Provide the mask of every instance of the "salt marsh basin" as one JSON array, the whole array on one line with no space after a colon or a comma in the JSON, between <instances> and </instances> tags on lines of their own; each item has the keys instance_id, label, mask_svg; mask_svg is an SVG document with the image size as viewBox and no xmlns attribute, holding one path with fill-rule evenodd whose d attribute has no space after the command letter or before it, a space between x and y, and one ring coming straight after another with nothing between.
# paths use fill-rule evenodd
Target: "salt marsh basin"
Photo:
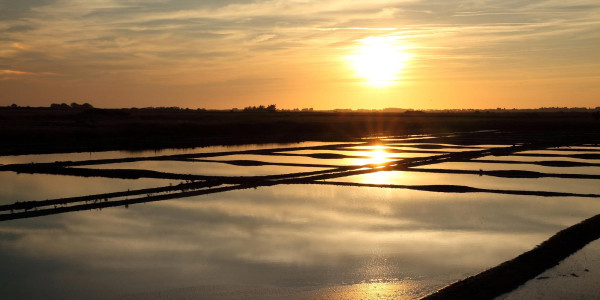
<instances>
[{"instance_id":1,"label":"salt marsh basin","mask_svg":"<svg viewBox=\"0 0 600 300\"><path fill-rule=\"evenodd\" d=\"M149 298L274 299L285 297L303 299L350 298L397 299L417 299L511 259L535 247L558 232L600 212L599 160L578 158L576 167L544 167L549 157L522 156L518 154L553 154L552 161L568 161L571 156L600 150L593 145L562 152L540 144L490 145L488 140L476 145L453 144L441 136L429 135L421 139L409 139L405 146L394 137L328 142L211 147L130 153L117 151L79 154L49 154L0 157L2 182L7 186L0 193L3 220L0 238L0 252L5 270L3 280L8 297L25 299L50 298L145 299ZM446 141L435 148L436 138Z\"/></svg>"}]
</instances>

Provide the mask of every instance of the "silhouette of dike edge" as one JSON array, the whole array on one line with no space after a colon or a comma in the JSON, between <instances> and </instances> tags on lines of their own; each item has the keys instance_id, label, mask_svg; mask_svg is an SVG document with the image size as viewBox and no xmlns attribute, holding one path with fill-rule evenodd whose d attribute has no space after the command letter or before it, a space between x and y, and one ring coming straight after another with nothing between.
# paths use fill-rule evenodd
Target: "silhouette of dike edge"
<instances>
[{"instance_id":1,"label":"silhouette of dike edge","mask_svg":"<svg viewBox=\"0 0 600 300\"><path fill-rule=\"evenodd\" d=\"M449 299L492 299L515 289L526 282L534 278L546 270L555 266L561 261L582 248L589 243L600 238L600 214L599 214L559 232L535 248L520 255L495 267L452 284L422 299L426 300Z\"/></svg>"}]
</instances>

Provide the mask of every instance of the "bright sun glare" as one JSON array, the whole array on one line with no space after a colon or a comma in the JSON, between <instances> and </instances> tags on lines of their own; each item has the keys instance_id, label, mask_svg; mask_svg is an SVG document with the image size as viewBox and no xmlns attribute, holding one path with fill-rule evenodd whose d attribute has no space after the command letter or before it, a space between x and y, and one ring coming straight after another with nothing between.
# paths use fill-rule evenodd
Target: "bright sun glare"
<instances>
[{"instance_id":1,"label":"bright sun glare","mask_svg":"<svg viewBox=\"0 0 600 300\"><path fill-rule=\"evenodd\" d=\"M360 44L353 53L347 57L357 76L365 79L369 85L379 87L386 87L397 83L399 76L402 72L411 56L402 47L398 45L398 37L370 37L359 40Z\"/></svg>"},{"instance_id":2,"label":"bright sun glare","mask_svg":"<svg viewBox=\"0 0 600 300\"><path fill-rule=\"evenodd\" d=\"M373 150L375 151L371 151L371 158L370 160L372 164L379 164L383 163L387 161L386 152L382 150Z\"/></svg>"}]
</instances>

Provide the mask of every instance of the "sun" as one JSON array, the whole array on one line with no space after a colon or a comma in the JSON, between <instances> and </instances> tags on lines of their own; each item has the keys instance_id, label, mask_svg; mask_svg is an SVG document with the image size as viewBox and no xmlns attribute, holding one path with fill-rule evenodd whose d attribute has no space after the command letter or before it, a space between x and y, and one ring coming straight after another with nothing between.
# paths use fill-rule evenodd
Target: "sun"
<instances>
[{"instance_id":1,"label":"sun","mask_svg":"<svg viewBox=\"0 0 600 300\"><path fill-rule=\"evenodd\" d=\"M402 73L411 57L409 53L405 52L405 49L399 45L397 37L387 36L389 37L369 37L359 40L359 45L352 54L347 57L348 61L358 77L365 79L368 85L378 87L384 87L396 84L398 82L400 74Z\"/></svg>"}]
</instances>

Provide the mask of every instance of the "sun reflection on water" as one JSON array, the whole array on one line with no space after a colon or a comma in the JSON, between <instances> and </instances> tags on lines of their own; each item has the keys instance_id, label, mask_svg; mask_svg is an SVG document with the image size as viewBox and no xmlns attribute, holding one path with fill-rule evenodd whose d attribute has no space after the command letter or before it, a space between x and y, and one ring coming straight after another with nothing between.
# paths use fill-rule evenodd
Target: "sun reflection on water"
<instances>
[{"instance_id":1,"label":"sun reflection on water","mask_svg":"<svg viewBox=\"0 0 600 300\"><path fill-rule=\"evenodd\" d=\"M375 172L362 175L364 179L362 183L373 184L379 184L383 185L388 184L398 184L398 174L401 174L401 172L385 171L377 171L379 172Z\"/></svg>"},{"instance_id":2,"label":"sun reflection on water","mask_svg":"<svg viewBox=\"0 0 600 300\"><path fill-rule=\"evenodd\" d=\"M413 281L405 280L401 280L374 279L363 283L355 284L333 288L327 292L319 295L318 299L414 299L422 296L422 289L420 285Z\"/></svg>"},{"instance_id":3,"label":"sun reflection on water","mask_svg":"<svg viewBox=\"0 0 600 300\"><path fill-rule=\"evenodd\" d=\"M386 171L386 167L385 163L391 162L398 159L397 157L390 157L390 153L385 151L386 147L384 146L374 145L376 146L370 146L370 151L359 152L361 156L368 157L364 159L357 159L355 164L368 165L368 168L380 169L380 171L359 175L365 179L362 183L373 184L391 184L398 183L398 171Z\"/></svg>"},{"instance_id":4,"label":"sun reflection on water","mask_svg":"<svg viewBox=\"0 0 600 300\"><path fill-rule=\"evenodd\" d=\"M387 159L387 153L384 151L380 149L369 152L370 153L371 159L370 159L372 164L379 164L387 162L390 159Z\"/></svg>"},{"instance_id":5,"label":"sun reflection on water","mask_svg":"<svg viewBox=\"0 0 600 300\"><path fill-rule=\"evenodd\" d=\"M392 154L385 151L386 147L384 146L371 146L364 151L356 151L351 155L359 156L362 158L355 158L350 164L357 165L371 165L375 166L399 159L397 156Z\"/></svg>"}]
</instances>

